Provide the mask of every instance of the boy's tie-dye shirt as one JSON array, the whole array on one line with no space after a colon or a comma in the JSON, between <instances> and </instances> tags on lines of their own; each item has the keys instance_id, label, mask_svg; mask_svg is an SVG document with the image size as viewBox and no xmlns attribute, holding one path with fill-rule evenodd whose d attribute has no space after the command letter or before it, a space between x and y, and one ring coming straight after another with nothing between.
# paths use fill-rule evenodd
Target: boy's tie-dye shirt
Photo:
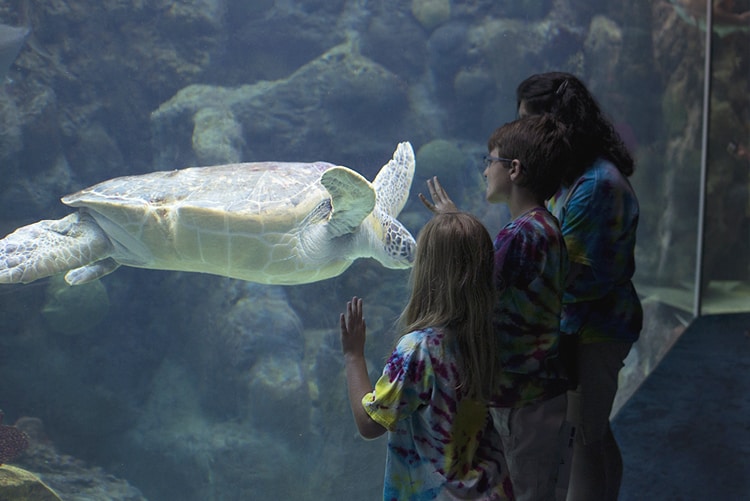
<instances>
[{"instance_id":1,"label":"boy's tie-dye shirt","mask_svg":"<svg viewBox=\"0 0 750 501\"><path fill-rule=\"evenodd\" d=\"M568 265L565 246L557 220L544 208L540 207L528 211L507 224L495 238L495 282L498 292L494 316L495 330L501 338L502 375L500 388L492 404L499 407L519 407L549 399L566 392L567 384L561 373L558 352L563 289Z\"/></svg>"},{"instance_id":2,"label":"boy's tie-dye shirt","mask_svg":"<svg viewBox=\"0 0 750 501\"><path fill-rule=\"evenodd\" d=\"M642 307L631 280L635 268L634 255L639 209L637 198L629 182L611 162L599 158L569 189L563 189L549 201L548 208L559 218L571 263L583 264L582 273L574 279L565 293L561 330L566 334L579 334L582 343L609 341L635 342L638 338L642 325Z\"/></svg>"},{"instance_id":3,"label":"boy's tie-dye shirt","mask_svg":"<svg viewBox=\"0 0 750 501\"><path fill-rule=\"evenodd\" d=\"M443 330L430 328L412 332L401 338L386 364L373 392L364 396L362 403L369 416L388 430L388 449L385 469L384 500L415 501L438 499L469 499L496 500L511 499L512 490L507 472L502 468L502 453L497 447L500 440L495 431L486 405L475 400L463 397L458 390L461 384L454 342L450 342Z\"/></svg>"}]
</instances>

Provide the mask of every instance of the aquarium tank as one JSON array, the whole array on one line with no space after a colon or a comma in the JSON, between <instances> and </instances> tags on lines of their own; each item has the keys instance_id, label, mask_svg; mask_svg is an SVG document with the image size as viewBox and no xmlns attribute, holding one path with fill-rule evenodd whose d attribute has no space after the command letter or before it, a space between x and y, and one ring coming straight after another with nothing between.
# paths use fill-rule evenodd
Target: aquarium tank
<instances>
[{"instance_id":1,"label":"aquarium tank","mask_svg":"<svg viewBox=\"0 0 750 501\"><path fill-rule=\"evenodd\" d=\"M508 220L508 210L483 200L482 158L490 132L516 117L515 86L531 74L548 71L574 72L591 88L637 161L632 181L641 205L635 283L645 310L644 330L622 369L615 414L697 315L750 311L750 46L750 1L718 2L710 17L705 0L686 0L4 0L0 12L0 236L41 220L56 221L77 213L60 198L108 179L193 167L250 162L324 162L349 168L377 188L379 200L389 198L396 220L415 237L430 215L417 198L428 178L437 175L459 207L480 217L493 237ZM339 314L353 295L364 297L368 330L367 357L374 382L394 342L396 320L407 299L409 268L388 267L376 258L364 257L316 279L279 281L233 278L216 273L124 267L73 287L59 274L26 283L0 285L0 399L4 422L26 432L28 444L10 463L36 475L62 499L167 501L381 499L386 437L367 442L358 436L348 404L339 338ZM289 193L287 209L275 212L274 233L281 248L300 236L300 228L324 216L331 204ZM413 179L394 188L373 180L406 140L414 149ZM318 179L297 171L271 176L267 193L277 196L291 182L313 185ZM203 230L237 232L231 221L218 228L197 215L195 225ZM312 264L323 254L350 250L313 247L303 259ZM318 203L309 220L297 221L303 204ZM271 238L265 220L254 231ZM220 195L241 200L238 187ZM351 201L352 210L361 210L360 198Z\"/></svg>"}]
</instances>

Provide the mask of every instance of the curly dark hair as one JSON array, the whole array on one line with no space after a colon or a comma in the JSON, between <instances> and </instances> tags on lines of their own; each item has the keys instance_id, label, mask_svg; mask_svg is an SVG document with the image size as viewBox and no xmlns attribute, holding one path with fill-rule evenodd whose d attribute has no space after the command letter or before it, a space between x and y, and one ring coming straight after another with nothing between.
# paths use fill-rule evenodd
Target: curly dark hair
<instances>
[{"instance_id":1,"label":"curly dark hair","mask_svg":"<svg viewBox=\"0 0 750 501\"><path fill-rule=\"evenodd\" d=\"M569 127L572 152L572 160L566 167L562 177L563 185L569 185L592 165L596 159L602 157L612 162L624 176L631 176L635 170L634 160L611 122L602 111L597 101L584 84L574 75L563 72L549 72L532 75L519 84L516 91L518 110L523 102L526 113L533 114L550 113Z\"/></svg>"}]
</instances>

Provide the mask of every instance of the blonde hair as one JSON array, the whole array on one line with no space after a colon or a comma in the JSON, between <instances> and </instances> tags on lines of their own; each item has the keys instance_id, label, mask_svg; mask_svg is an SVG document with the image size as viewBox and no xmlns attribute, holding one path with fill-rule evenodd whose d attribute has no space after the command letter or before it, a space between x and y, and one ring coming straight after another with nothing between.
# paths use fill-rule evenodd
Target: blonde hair
<instances>
[{"instance_id":1,"label":"blonde hair","mask_svg":"<svg viewBox=\"0 0 750 501\"><path fill-rule=\"evenodd\" d=\"M494 251L491 239L486 229L477 218L466 212L437 213L423 228L418 235L415 263L410 276L411 296L399 319L402 335L416 330L432 327L444 328L448 336L456 343L462 381L462 393L473 398L488 399L494 389L495 375L499 368L498 344L492 326L492 315L495 293L493 282Z\"/></svg>"}]
</instances>

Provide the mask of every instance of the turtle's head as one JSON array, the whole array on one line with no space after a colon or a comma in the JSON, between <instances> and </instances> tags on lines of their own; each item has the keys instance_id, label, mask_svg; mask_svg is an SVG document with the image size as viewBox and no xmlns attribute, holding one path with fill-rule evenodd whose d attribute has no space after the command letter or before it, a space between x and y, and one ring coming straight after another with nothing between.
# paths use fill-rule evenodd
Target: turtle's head
<instances>
[{"instance_id":1,"label":"turtle's head","mask_svg":"<svg viewBox=\"0 0 750 501\"><path fill-rule=\"evenodd\" d=\"M413 264L416 247L416 241L409 231L396 219L386 216L380 216L383 231L382 238L383 252L374 256L383 266L393 269L401 269L410 268Z\"/></svg>"}]
</instances>

